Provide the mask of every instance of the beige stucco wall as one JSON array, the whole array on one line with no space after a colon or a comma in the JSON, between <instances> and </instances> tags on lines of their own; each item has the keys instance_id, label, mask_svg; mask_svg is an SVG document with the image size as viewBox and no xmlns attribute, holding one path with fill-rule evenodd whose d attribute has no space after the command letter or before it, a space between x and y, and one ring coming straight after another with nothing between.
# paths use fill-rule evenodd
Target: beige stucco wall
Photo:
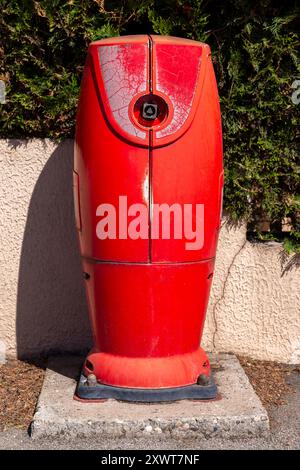
<instances>
[{"instance_id":1,"label":"beige stucco wall","mask_svg":"<svg viewBox=\"0 0 300 470\"><path fill-rule=\"evenodd\" d=\"M30 141L0 140L0 263L0 356L32 356L53 351L80 351L88 347L91 343L76 235L74 227L71 179L73 152L73 141L66 141L58 145L49 140L35 140ZM245 226L229 227L225 222L222 227L214 280L204 335L203 344L208 350L228 351L252 356L257 358L296 363L300 361L300 269L292 258L284 259L281 244L251 244L245 240Z\"/></svg>"}]
</instances>

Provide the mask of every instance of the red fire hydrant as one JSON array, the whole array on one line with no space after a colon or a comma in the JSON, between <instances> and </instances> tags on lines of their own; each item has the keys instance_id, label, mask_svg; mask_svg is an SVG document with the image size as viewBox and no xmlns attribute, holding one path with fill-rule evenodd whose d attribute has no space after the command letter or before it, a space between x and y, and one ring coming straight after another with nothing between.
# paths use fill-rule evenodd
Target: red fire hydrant
<instances>
[{"instance_id":1,"label":"red fire hydrant","mask_svg":"<svg viewBox=\"0 0 300 470\"><path fill-rule=\"evenodd\" d=\"M75 209L94 346L86 359L76 391L77 398L92 400L111 398L138 401L161 401L185 398L202 399L215 398L217 391L210 374L209 359L200 344L213 273L222 206L223 171L222 164L222 136L218 95L209 45L179 38L141 35L106 39L92 43L89 47L82 83L77 119L73 181Z\"/></svg>"}]
</instances>

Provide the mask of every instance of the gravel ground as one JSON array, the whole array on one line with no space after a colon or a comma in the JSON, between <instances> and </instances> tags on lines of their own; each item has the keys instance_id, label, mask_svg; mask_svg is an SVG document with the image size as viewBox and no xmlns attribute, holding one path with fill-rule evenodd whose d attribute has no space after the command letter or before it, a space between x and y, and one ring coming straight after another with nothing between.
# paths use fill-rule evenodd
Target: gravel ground
<instances>
[{"instance_id":1,"label":"gravel ground","mask_svg":"<svg viewBox=\"0 0 300 470\"><path fill-rule=\"evenodd\" d=\"M291 390L288 382L288 376L293 372L300 372L300 367L277 363L269 361L260 361L240 356L238 358L246 373L253 387L260 399L263 405L268 409L273 405L281 405L285 403L284 397Z\"/></svg>"},{"instance_id":2,"label":"gravel ground","mask_svg":"<svg viewBox=\"0 0 300 470\"><path fill-rule=\"evenodd\" d=\"M12 427L27 429L31 422L39 394L43 383L44 373L44 367L40 364L39 366L22 361L16 360L12 360L0 366L0 431Z\"/></svg>"},{"instance_id":3,"label":"gravel ground","mask_svg":"<svg viewBox=\"0 0 300 470\"><path fill-rule=\"evenodd\" d=\"M121 449L131 449L176 450L193 449L197 450L210 449L300 449L300 376L299 369L294 369L287 376L288 390L280 401L284 404L276 405L270 405L268 409L271 422L271 436L268 440L262 439L252 439L240 441L233 441L211 440L206 441L200 440L188 440L180 442L172 439L164 440L158 439L154 440L149 438L136 440L131 439L105 440L98 439L94 440L79 439L66 441L61 439L52 441L46 440L32 441L25 430L15 429L15 428L0 432L0 449L87 449L106 450Z\"/></svg>"}]
</instances>

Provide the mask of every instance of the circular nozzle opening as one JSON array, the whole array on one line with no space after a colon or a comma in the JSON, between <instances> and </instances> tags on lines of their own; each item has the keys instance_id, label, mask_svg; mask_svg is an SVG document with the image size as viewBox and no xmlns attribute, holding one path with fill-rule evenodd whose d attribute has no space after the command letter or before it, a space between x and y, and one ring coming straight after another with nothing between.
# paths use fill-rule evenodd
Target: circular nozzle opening
<instances>
[{"instance_id":1,"label":"circular nozzle opening","mask_svg":"<svg viewBox=\"0 0 300 470\"><path fill-rule=\"evenodd\" d=\"M135 120L142 126L147 127L153 127L162 124L167 118L169 113L168 106L165 100L161 97L157 95L151 93L146 95L141 96L135 103L133 108L133 112Z\"/></svg>"}]
</instances>

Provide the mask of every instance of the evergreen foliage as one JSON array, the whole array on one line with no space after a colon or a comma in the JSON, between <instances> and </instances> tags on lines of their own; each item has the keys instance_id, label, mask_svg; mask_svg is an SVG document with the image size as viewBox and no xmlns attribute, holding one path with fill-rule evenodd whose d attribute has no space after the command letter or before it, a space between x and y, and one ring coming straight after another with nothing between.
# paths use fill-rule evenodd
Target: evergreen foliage
<instances>
[{"instance_id":1,"label":"evergreen foliage","mask_svg":"<svg viewBox=\"0 0 300 470\"><path fill-rule=\"evenodd\" d=\"M282 220L287 220L293 229L284 239L286 251L300 253L300 196L299 129L300 104L294 104L291 99L293 82L300 79L299 36L299 9L296 1L265 0L258 2L247 0L121 0L117 1L89 0L0 0L0 79L5 80L7 91L7 103L0 105L1 137L43 137L64 138L73 136L75 115L81 76L88 44L93 40L117 35L151 33L185 37L206 42L211 46L220 95L224 134L225 186L225 208L233 220L245 219L260 238L278 238ZM258 232L256 222L263 218L270 222L271 230L267 235Z\"/></svg>"}]
</instances>

